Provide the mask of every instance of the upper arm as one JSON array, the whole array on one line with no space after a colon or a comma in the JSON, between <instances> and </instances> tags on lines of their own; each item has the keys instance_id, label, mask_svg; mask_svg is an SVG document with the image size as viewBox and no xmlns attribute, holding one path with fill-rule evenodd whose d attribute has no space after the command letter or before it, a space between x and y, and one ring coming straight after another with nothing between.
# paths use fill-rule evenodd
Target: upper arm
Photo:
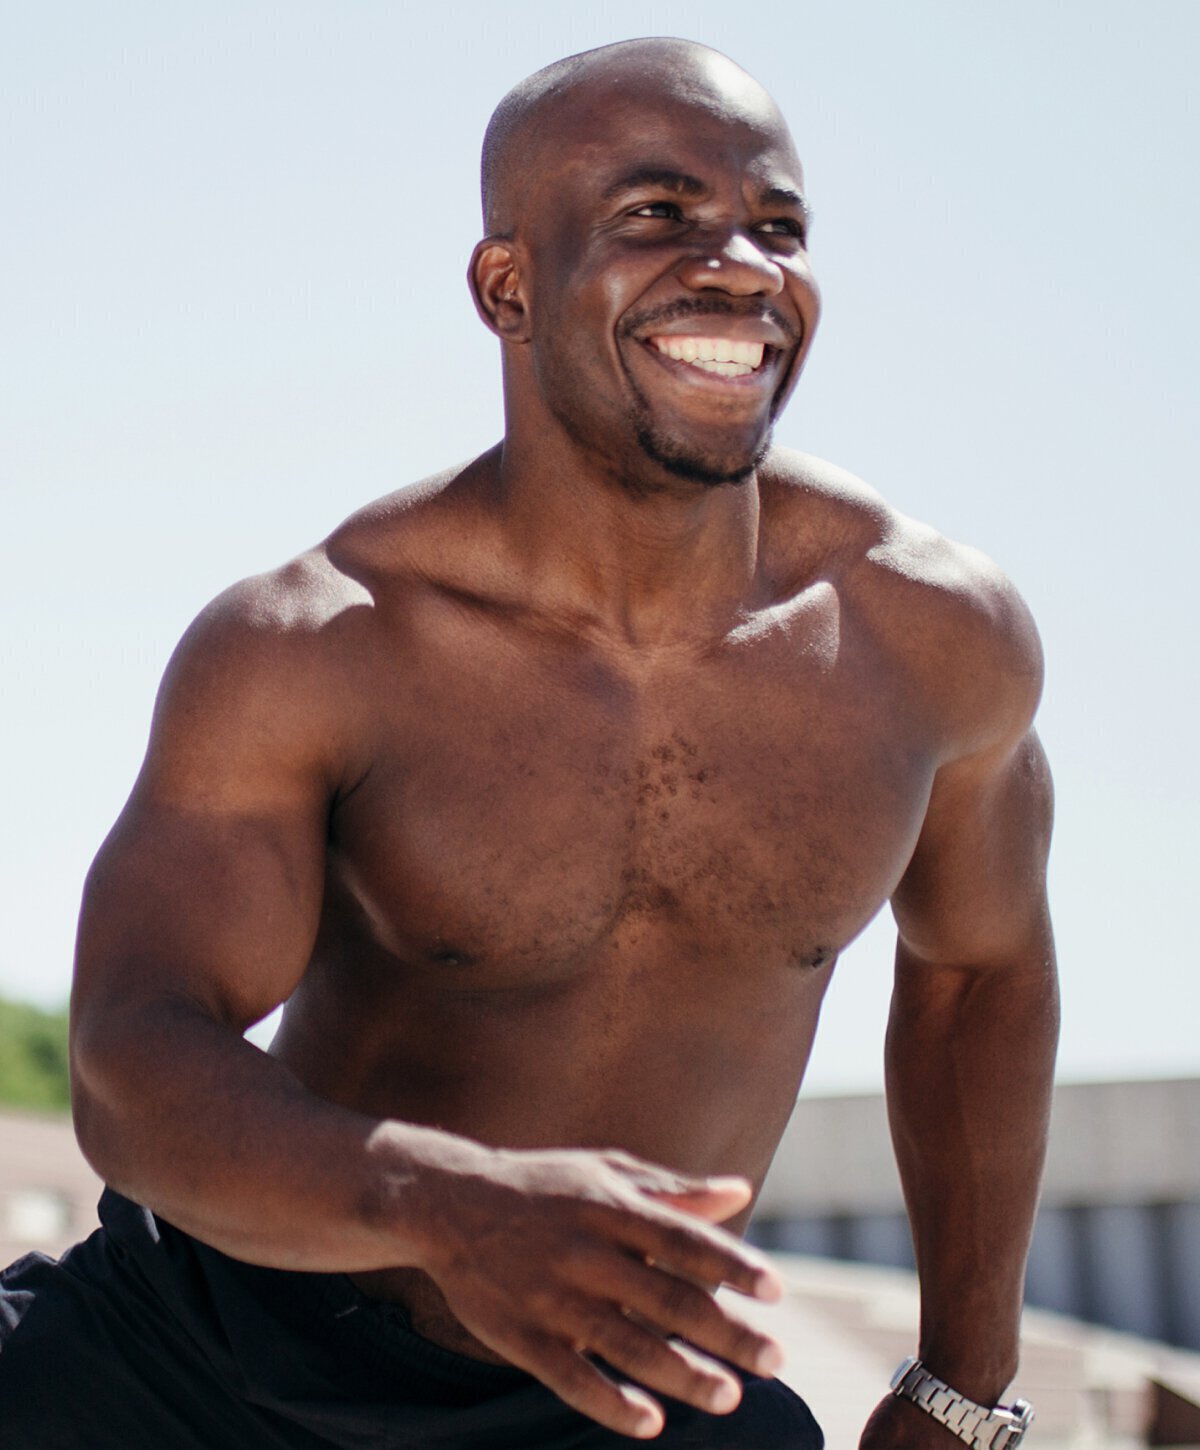
<instances>
[{"instance_id":1,"label":"upper arm","mask_svg":"<svg viewBox=\"0 0 1200 1450\"><path fill-rule=\"evenodd\" d=\"M156 707L147 756L130 798L89 873L80 921L73 1006L76 1044L124 1009L162 998L181 999L241 1030L286 998L304 971L312 949L321 907L328 811L335 778L333 732L312 641L304 631L289 633L263 601L260 587L243 585L212 605L188 631L168 669Z\"/></svg>"},{"instance_id":2,"label":"upper arm","mask_svg":"<svg viewBox=\"0 0 1200 1450\"><path fill-rule=\"evenodd\" d=\"M968 619L955 643L963 668L946 670L944 656L939 670L944 712L959 721L962 744L950 750L936 774L917 846L892 900L903 954L928 963L967 966L1007 965L1047 953L1050 940L1046 899L1046 868L1052 818L1052 785L1046 758L1032 724L1042 679L1040 646L1027 612L1007 581L989 582L988 608ZM968 708L956 717L955 679L968 679Z\"/></svg>"},{"instance_id":3,"label":"upper arm","mask_svg":"<svg viewBox=\"0 0 1200 1450\"><path fill-rule=\"evenodd\" d=\"M1049 768L1035 732L1030 728L1013 746L943 767L936 778L918 845L891 902L902 945L911 956L933 963L974 967L1008 963L1031 950L1042 951L1048 933L1045 879L1052 809Z\"/></svg>"}]
</instances>

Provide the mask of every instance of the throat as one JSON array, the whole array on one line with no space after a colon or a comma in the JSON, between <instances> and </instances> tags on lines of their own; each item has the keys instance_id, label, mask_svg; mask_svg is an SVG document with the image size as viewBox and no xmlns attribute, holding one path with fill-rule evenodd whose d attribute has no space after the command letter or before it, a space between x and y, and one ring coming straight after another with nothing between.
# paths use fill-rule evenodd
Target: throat
<instances>
[{"instance_id":1,"label":"throat","mask_svg":"<svg viewBox=\"0 0 1200 1450\"><path fill-rule=\"evenodd\" d=\"M505 539L506 569L529 583L527 599L541 613L585 627L591 619L604 634L653 642L671 634L696 633L697 619L707 614L727 621L731 609L744 608L758 591L760 506L756 481L748 476L743 487L709 488L650 466L607 466L594 450L574 450L551 479L538 468L501 480L501 526Z\"/></svg>"}]
</instances>

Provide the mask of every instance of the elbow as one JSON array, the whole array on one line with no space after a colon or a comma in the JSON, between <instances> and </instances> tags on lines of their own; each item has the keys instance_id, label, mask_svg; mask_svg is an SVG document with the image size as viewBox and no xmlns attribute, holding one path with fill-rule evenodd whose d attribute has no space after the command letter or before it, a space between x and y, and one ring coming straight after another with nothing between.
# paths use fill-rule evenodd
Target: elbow
<instances>
[{"instance_id":1,"label":"elbow","mask_svg":"<svg viewBox=\"0 0 1200 1450\"><path fill-rule=\"evenodd\" d=\"M73 1075L71 1093L71 1109L75 1136L84 1158L97 1175L106 1183L115 1186L120 1176L120 1168L112 1151L117 1138L105 1129L104 1116L86 1090L80 1087L77 1079Z\"/></svg>"},{"instance_id":2,"label":"elbow","mask_svg":"<svg viewBox=\"0 0 1200 1450\"><path fill-rule=\"evenodd\" d=\"M92 1024L81 1024L72 1014L70 1065L70 1093L73 1124L77 1142L87 1162L104 1181L115 1186L122 1176L120 1147L129 1135L122 1131L120 1104L124 1096L119 1069L114 1072L113 1053L105 1050L102 1038Z\"/></svg>"},{"instance_id":3,"label":"elbow","mask_svg":"<svg viewBox=\"0 0 1200 1450\"><path fill-rule=\"evenodd\" d=\"M153 1034L126 1013L101 1011L93 1003L83 1008L76 1002L72 1007L70 1042L70 1089L73 1124L77 1140L87 1162L106 1183L123 1191L136 1186L138 1144L145 1144L152 1091L147 1084L154 1079L152 1063L147 1060L146 1047L153 1043Z\"/></svg>"}]
</instances>

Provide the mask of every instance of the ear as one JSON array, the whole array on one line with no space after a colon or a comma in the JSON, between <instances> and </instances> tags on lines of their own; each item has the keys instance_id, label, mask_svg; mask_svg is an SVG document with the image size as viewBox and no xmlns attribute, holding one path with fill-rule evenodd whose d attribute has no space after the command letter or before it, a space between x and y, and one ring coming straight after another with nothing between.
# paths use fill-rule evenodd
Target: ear
<instances>
[{"instance_id":1,"label":"ear","mask_svg":"<svg viewBox=\"0 0 1200 1450\"><path fill-rule=\"evenodd\" d=\"M527 303L515 244L502 239L486 238L474 248L468 271L468 281L476 308L484 324L504 341L518 343L529 342L530 333Z\"/></svg>"}]
</instances>

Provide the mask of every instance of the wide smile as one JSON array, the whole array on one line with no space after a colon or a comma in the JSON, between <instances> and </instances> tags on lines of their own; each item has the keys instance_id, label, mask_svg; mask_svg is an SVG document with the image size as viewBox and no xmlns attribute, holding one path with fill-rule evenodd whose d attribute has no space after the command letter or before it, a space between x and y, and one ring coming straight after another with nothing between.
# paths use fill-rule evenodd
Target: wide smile
<instances>
[{"instance_id":1,"label":"wide smile","mask_svg":"<svg viewBox=\"0 0 1200 1450\"><path fill-rule=\"evenodd\" d=\"M678 380L706 389L728 394L729 390L754 390L773 385L780 350L761 341L745 341L697 333L693 335L653 334L641 339L643 348Z\"/></svg>"}]
</instances>

